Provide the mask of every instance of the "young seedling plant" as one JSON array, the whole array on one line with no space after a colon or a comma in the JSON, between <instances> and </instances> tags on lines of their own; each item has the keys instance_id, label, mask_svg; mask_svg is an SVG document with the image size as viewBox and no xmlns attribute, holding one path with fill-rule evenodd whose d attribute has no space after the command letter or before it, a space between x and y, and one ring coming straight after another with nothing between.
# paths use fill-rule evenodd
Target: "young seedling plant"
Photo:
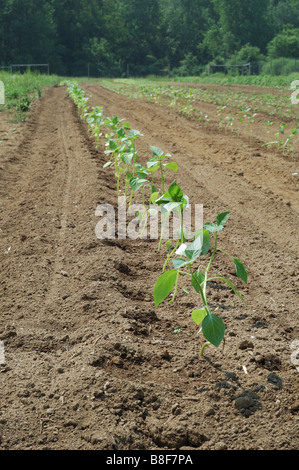
<instances>
[{"instance_id":1,"label":"young seedling plant","mask_svg":"<svg viewBox=\"0 0 299 470\"><path fill-rule=\"evenodd\" d=\"M151 207L152 203L155 203L159 196L159 192L154 183L154 176L157 171L161 176L162 193L164 193L165 169L168 169L176 172L178 169L177 163L173 161L169 162L164 161L168 157L172 156L168 153L164 153L164 151L158 147L154 146L149 146L153 155L147 163L145 168L139 164L135 164L136 171L136 175L129 172L127 172L127 179L133 192L142 189L142 197L143 211L139 213L140 220L144 220L143 228L140 234L142 234L150 215L156 212L156 209ZM150 194L148 207L146 210L145 197L145 189L147 186L150 190ZM159 250L162 242L162 238L159 245ZM165 215L170 215L167 211Z\"/></svg>"},{"instance_id":2,"label":"young seedling plant","mask_svg":"<svg viewBox=\"0 0 299 470\"><path fill-rule=\"evenodd\" d=\"M179 185L174 181L170 186L167 192L162 195L163 196L158 197L158 193L154 194L152 199L156 205L161 207L161 214L162 222L161 233L159 242L158 251L160 251L162 243L165 225L165 224L169 217L172 212L178 213L179 217L179 226L176 243L176 247L171 251L166 260L163 270L164 271L168 262L172 255L179 246L180 242L182 245L186 239L183 224L183 211L189 207L189 199L187 195L183 193L183 192ZM167 246L169 250L169 242Z\"/></svg>"},{"instance_id":3,"label":"young seedling plant","mask_svg":"<svg viewBox=\"0 0 299 470\"><path fill-rule=\"evenodd\" d=\"M196 325L200 327L199 332L201 332L206 340L201 349L200 355L202 356L206 347L211 344L218 347L224 339L225 327L223 320L212 312L208 300L207 291L208 283L212 281L220 281L226 283L239 298L245 303L244 299L238 291L234 284L228 278L218 275L210 275L210 271L212 267L216 252L220 252L227 256L234 264L236 272L236 276L247 284L247 272L245 267L239 259L233 257L218 247L218 235L224 228L229 216L229 211L218 214L216 219L216 223L205 223L202 228L195 233L193 242L187 244L183 242L175 252L175 258L172 260L173 268L163 272L156 281L153 292L155 307L157 307L173 293L170 303L174 303L177 294L179 279L183 276L187 276L195 292L199 294L202 306L192 311L191 316ZM209 252L211 253L205 265L201 262L197 266L199 258L207 256ZM167 264L170 258L168 257Z\"/></svg>"},{"instance_id":4,"label":"young seedling plant","mask_svg":"<svg viewBox=\"0 0 299 470\"><path fill-rule=\"evenodd\" d=\"M86 121L90 129L93 136L95 137L96 141L96 147L98 150L99 146L99 141L102 134L101 133L101 128L104 122L103 107L97 106L93 107L91 111L87 114Z\"/></svg>"},{"instance_id":5,"label":"young seedling plant","mask_svg":"<svg viewBox=\"0 0 299 470\"><path fill-rule=\"evenodd\" d=\"M154 146L150 146L153 156L147 163L147 168L151 173L154 178L154 173L158 170L160 170L161 176L161 189L163 194L165 191L164 183L165 177L164 178L165 169L169 169L173 171L177 172L178 166L176 162L164 162L165 159L172 156L168 153L164 153L164 151L158 147ZM153 177L152 179L152 185L153 183Z\"/></svg>"}]
</instances>

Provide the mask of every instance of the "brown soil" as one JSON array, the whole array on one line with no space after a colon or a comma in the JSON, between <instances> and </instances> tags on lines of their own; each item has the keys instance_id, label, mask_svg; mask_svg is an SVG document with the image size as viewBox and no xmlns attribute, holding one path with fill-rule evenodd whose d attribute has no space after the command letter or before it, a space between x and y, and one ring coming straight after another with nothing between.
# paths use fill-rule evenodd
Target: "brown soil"
<instances>
[{"instance_id":1,"label":"brown soil","mask_svg":"<svg viewBox=\"0 0 299 470\"><path fill-rule=\"evenodd\" d=\"M204 357L198 357L203 340L189 314L198 306L197 299L180 291L175 303L154 308L152 289L164 263L164 249L158 254L156 240L98 240L95 235L96 207L102 203L116 204L115 181L110 168L103 169L103 144L99 152L63 87L50 87L32 107L29 119L23 124L12 124L4 114L0 115L1 244L0 389L0 449L101 450L183 449L215 450L290 450L299 448L299 372L294 341L299 340L298 313L298 223L299 219L298 176L298 155L283 156L274 149L265 149L258 140L225 132L179 116L175 110L116 95L97 84L84 84L85 90L92 95L91 105L103 105L105 116L117 115L144 134L138 141L140 154L149 156L149 145L155 145L171 153L180 168L175 178L194 203L204 204L204 220L214 220L219 211L230 210L230 218L220 238L221 247L244 262L248 269L248 286L234 278L232 264L219 254L216 259L216 272L229 275L249 303L245 307L229 289L210 284L210 303L226 324L225 346L206 348ZM180 333L173 334L177 326L182 326ZM168 184L174 176L168 175Z\"/></svg>"}]
</instances>

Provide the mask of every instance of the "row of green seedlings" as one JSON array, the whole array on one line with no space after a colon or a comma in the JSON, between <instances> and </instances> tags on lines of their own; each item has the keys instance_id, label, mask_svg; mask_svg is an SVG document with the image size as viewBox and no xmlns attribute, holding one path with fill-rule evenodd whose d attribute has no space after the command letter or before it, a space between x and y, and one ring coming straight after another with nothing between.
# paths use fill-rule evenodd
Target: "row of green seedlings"
<instances>
[{"instance_id":1,"label":"row of green seedlings","mask_svg":"<svg viewBox=\"0 0 299 470\"><path fill-rule=\"evenodd\" d=\"M244 102L237 112L237 117L234 116L230 110L227 113L227 105L217 106L217 115L219 119L219 128L223 129L232 133L236 131L237 135L240 136L241 128L241 123L243 123L245 134L248 134L251 140L253 137L253 125L258 114L250 107L244 106ZM188 117L196 118L200 121L204 120L206 126L210 120L209 116L194 108L195 107L191 104L195 102L196 96L188 90L174 90L167 96L173 96L170 102L170 106L177 106L178 99L183 97L188 102L180 110L180 115ZM289 133L284 139L282 136L285 132L286 123L281 123L275 135L277 140L270 142L265 142L264 146L271 147L276 144L278 150L282 150L283 154L293 153L296 141L295 137L298 135L299 131L298 127L290 129ZM230 101L230 95L226 100L229 105L234 107ZM234 129L235 122L238 122L238 127ZM264 124L273 123L273 121L263 122ZM203 100L207 102L212 102L212 100ZM167 89L169 94L169 86Z\"/></svg>"},{"instance_id":2,"label":"row of green seedlings","mask_svg":"<svg viewBox=\"0 0 299 470\"><path fill-rule=\"evenodd\" d=\"M147 161L146 166L140 165L135 143L137 138L143 135L138 131L131 129L128 123L121 120L115 116L108 118L103 115L102 108L94 108L90 111L86 106L86 97L82 89L72 85L69 90L69 95L77 105L81 116L88 124L92 132L96 137L96 144L98 149L101 128L105 126L110 130L105 135L105 153L110 159L104 164L105 168L114 165L118 195L120 190L119 182L123 175L125 180L124 196L129 188L131 189L130 204L132 199L132 194L141 189L144 210L140 219L146 223L150 214L160 208L162 223L161 232L157 249L160 253L163 239L163 228L173 212L178 213L179 223L176 239L167 239L166 244L166 254L163 266L162 272L156 281L153 290L153 296L156 309L163 302L174 303L179 289L180 281L187 278L191 288L198 294L201 306L191 312L191 316L205 340L199 355L203 355L206 346L211 345L218 347L224 339L225 327L223 320L212 312L208 299L208 286L211 281L220 281L226 283L233 292L246 304L245 300L231 281L223 276L210 274L216 253L220 252L228 257L235 266L236 276L247 284L247 272L243 263L237 258L233 257L218 246L219 233L224 230L225 225L229 217L229 211L218 214L215 223L207 223L193 234L192 241L188 240L187 230L183 222L183 212L189 208L189 198L175 181L165 191L165 173L167 169L174 171L179 170L176 162L167 160L172 156L156 146L150 146L152 157ZM154 175L159 172L161 187L158 189L154 180ZM145 201L145 191L148 191L148 202ZM189 293L188 289L182 288L182 292Z\"/></svg>"},{"instance_id":3,"label":"row of green seedlings","mask_svg":"<svg viewBox=\"0 0 299 470\"><path fill-rule=\"evenodd\" d=\"M289 132L285 138L285 130L288 124L284 123L280 123L278 130L275 133L276 140L267 142L264 143L264 146L272 148L275 145L278 150L282 150L283 155L287 155L290 153L294 153L295 149L295 146L297 142L297 137L299 134L299 128L298 126L289 130ZM263 123L268 126L272 126L274 123L274 121L270 120Z\"/></svg>"},{"instance_id":4,"label":"row of green seedlings","mask_svg":"<svg viewBox=\"0 0 299 470\"><path fill-rule=\"evenodd\" d=\"M160 85L152 86L148 86L140 85L138 92L138 97L144 97L148 100L158 104L163 104L163 98L169 99L169 106L178 109L180 116L184 116L188 118L193 118L203 122L207 126L210 121L209 115L195 108L193 104L198 98L205 102L217 105L217 114L219 121L219 128L225 131L235 132L240 136L242 123L245 134L249 135L250 141L253 137L253 127L257 114L257 106L253 109L247 105L247 101L254 102L260 97L254 96L250 98L246 95L240 97L231 91L227 91L218 96L214 97L214 92L209 91L212 96L205 96L208 90L202 90L178 89L169 85L164 87ZM298 127L290 129L289 133L283 138L282 134L285 134L285 128L286 124L282 123L275 134L276 140L267 142L262 145L269 147L277 146L277 150L281 150L284 155L295 152L296 137L299 133ZM239 103L236 117L230 110L226 111L228 106L236 108ZM295 111L287 107L285 114L288 118ZM271 100L268 99L269 106L273 107L273 98L271 94ZM265 125L273 124L273 121L263 122ZM277 114L281 114L276 107ZM187 100L187 104L181 102ZM121 91L128 94L128 92Z\"/></svg>"}]
</instances>

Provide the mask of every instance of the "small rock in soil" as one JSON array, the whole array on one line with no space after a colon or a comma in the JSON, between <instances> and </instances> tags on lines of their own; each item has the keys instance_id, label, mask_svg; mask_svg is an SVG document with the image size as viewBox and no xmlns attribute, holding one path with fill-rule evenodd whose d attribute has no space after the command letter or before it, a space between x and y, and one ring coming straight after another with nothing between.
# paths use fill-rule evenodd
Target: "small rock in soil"
<instances>
[{"instance_id":1,"label":"small rock in soil","mask_svg":"<svg viewBox=\"0 0 299 470\"><path fill-rule=\"evenodd\" d=\"M247 409L254 405L254 401L251 397L247 395L242 395L244 396L240 396L235 399L235 407L240 410L243 409Z\"/></svg>"}]
</instances>

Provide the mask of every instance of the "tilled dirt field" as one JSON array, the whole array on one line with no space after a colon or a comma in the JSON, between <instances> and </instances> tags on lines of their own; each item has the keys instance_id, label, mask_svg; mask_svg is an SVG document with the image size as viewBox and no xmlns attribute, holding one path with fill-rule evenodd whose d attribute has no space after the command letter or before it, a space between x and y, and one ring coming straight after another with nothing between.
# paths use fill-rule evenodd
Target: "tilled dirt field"
<instances>
[{"instance_id":1,"label":"tilled dirt field","mask_svg":"<svg viewBox=\"0 0 299 470\"><path fill-rule=\"evenodd\" d=\"M180 116L170 109L117 95L93 82L82 86L91 96L91 105L103 106L105 116L116 115L144 134L138 142L141 156L149 155L149 145L155 145L170 153L179 166L175 179L193 203L204 204L204 221L213 221L218 213L229 209L230 217L219 241L222 248L243 261L249 270L247 286L235 279L233 266L219 254L216 259L216 271L232 279L248 302L246 307L228 288L210 285L210 303L226 324L225 346L206 348L204 357L198 357L203 340L190 316L197 299L180 291L174 305L164 303L155 310L152 293L153 286L162 269L165 251L157 253L157 240L98 240L95 233L97 205L105 203L116 204L115 179L110 168L104 169L103 145L99 151L62 86L49 88L34 105L25 124L12 124L4 113L0 115L1 246L0 387L0 450L151 450L158 449L205 450L293 450L299 448L299 363L298 290L298 227L299 217L298 178L298 155L284 157L273 149L267 149L255 140L224 133L212 126L206 127ZM168 174L168 184L175 178Z\"/></svg>"}]
</instances>

